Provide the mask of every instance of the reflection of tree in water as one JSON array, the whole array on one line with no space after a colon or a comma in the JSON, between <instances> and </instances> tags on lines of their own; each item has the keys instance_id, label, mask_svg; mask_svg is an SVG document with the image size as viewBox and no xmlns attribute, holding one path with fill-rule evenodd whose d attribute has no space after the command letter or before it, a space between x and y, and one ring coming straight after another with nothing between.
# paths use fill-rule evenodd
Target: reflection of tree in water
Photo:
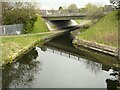
<instances>
[{"instance_id":1,"label":"reflection of tree in water","mask_svg":"<svg viewBox=\"0 0 120 90\"><path fill-rule=\"evenodd\" d=\"M14 64L10 65L4 66L4 68L2 72L2 81L3 79L2 83L3 87L2 85L3 88L15 87L19 88L17 87L29 87L31 86L31 82L34 78L34 74L40 70L40 67L38 71L37 69L35 68L40 66L40 62L38 61L36 61L36 59L38 56L38 54L36 50L34 49L32 50L28 53L26 54L16 62Z\"/></svg>"},{"instance_id":2,"label":"reflection of tree in water","mask_svg":"<svg viewBox=\"0 0 120 90\"><path fill-rule=\"evenodd\" d=\"M93 71L91 72L94 72L96 74L100 72L102 67L101 68L101 64L99 64L99 63L87 60L86 61L85 63L87 64L87 68L91 70Z\"/></svg>"},{"instance_id":3,"label":"reflection of tree in water","mask_svg":"<svg viewBox=\"0 0 120 90\"><path fill-rule=\"evenodd\" d=\"M120 90L120 89L117 89L119 87L120 88L120 69L119 71L114 69L111 69L109 70L110 74L109 76L111 76L106 79L107 87L108 90ZM101 64L91 61L86 61L87 67L87 68L91 70L96 74L101 71L101 67L102 69Z\"/></svg>"},{"instance_id":4,"label":"reflection of tree in water","mask_svg":"<svg viewBox=\"0 0 120 90\"><path fill-rule=\"evenodd\" d=\"M109 78L106 79L107 87L108 90L120 90L116 88L120 87L120 72L113 69L110 69L111 73L110 71L110 75Z\"/></svg>"},{"instance_id":5,"label":"reflection of tree in water","mask_svg":"<svg viewBox=\"0 0 120 90\"><path fill-rule=\"evenodd\" d=\"M108 90L116 90L120 90L120 89L118 89L116 88L119 87L120 88L120 71L114 69L110 69L109 71L110 73L109 77L110 75L110 77L106 79L107 87ZM101 67L102 69L101 64L91 61L86 61L87 67L87 68L91 70L96 74L101 71Z\"/></svg>"},{"instance_id":6,"label":"reflection of tree in water","mask_svg":"<svg viewBox=\"0 0 120 90\"><path fill-rule=\"evenodd\" d=\"M42 51L46 51L48 49L45 47L40 47Z\"/></svg>"}]
</instances>

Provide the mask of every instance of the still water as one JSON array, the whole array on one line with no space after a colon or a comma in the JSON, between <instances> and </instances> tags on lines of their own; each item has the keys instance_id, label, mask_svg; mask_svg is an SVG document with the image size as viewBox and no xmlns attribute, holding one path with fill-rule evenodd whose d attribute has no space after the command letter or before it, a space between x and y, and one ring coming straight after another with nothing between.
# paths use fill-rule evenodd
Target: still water
<instances>
[{"instance_id":1,"label":"still water","mask_svg":"<svg viewBox=\"0 0 120 90\"><path fill-rule=\"evenodd\" d=\"M110 78L110 74L116 70L112 68L112 66L113 62L117 63L117 59L110 56L106 56L102 55L105 59L111 62L111 63L107 65L104 63L100 63L100 61L97 61L98 59L91 56L82 51L75 49L74 45L71 44L72 38L70 33L65 35L64 35L54 39L42 46L35 47L35 48L26 54L11 65L4 66L3 73L2 71L3 83L3 88L107 88L109 84L106 83L106 79ZM116 79L115 77L112 78Z\"/></svg>"}]
</instances>

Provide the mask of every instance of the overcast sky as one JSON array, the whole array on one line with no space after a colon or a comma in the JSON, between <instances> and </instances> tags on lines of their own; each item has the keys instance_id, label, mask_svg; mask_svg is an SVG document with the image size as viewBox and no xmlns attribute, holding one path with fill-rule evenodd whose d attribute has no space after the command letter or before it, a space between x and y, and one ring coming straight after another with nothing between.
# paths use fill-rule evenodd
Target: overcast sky
<instances>
[{"instance_id":1,"label":"overcast sky","mask_svg":"<svg viewBox=\"0 0 120 90\"><path fill-rule=\"evenodd\" d=\"M35 2L39 2L41 10L42 9L58 9L59 7L60 6L65 7L69 7L67 6L73 3L75 3L79 8L83 7L88 3L92 3L98 5L109 5L110 4L109 0L0 0L1 1L6 2L4 1L11 2L15 2L13 1L17 2L15 1L20 2L18 1L23 2L27 2L25 1L30 2L28 1L32 2L30 1Z\"/></svg>"},{"instance_id":2,"label":"overcast sky","mask_svg":"<svg viewBox=\"0 0 120 90\"><path fill-rule=\"evenodd\" d=\"M67 7L69 4L74 3L80 8L85 6L83 5L85 5L90 2L91 3L93 3L97 5L109 5L110 4L109 0L38 0L40 3L40 7L43 9L49 9L54 8L52 9L57 9L60 7L58 6Z\"/></svg>"}]
</instances>

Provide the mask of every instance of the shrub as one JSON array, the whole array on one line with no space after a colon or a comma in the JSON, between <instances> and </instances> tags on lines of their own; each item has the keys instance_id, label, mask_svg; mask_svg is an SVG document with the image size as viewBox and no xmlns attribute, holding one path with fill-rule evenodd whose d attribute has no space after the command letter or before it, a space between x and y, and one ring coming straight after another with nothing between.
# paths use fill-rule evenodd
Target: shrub
<instances>
[{"instance_id":1,"label":"shrub","mask_svg":"<svg viewBox=\"0 0 120 90\"><path fill-rule=\"evenodd\" d=\"M9 3L4 2L3 4L2 2L3 8L2 12L3 11L2 15L3 13L3 23L4 25L15 24L23 23L24 25L23 33L27 33L33 30L34 24L37 19L37 17L35 13L35 10L32 4L28 3L20 3L22 2L16 3L11 3L13 2ZM21 7L18 7L19 6Z\"/></svg>"}]
</instances>

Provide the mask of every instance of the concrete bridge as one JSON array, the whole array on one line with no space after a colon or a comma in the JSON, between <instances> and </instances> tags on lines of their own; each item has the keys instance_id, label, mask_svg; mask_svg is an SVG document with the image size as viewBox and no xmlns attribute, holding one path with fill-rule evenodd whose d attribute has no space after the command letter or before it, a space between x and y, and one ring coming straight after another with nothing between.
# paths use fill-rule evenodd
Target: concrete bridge
<instances>
[{"instance_id":1,"label":"concrete bridge","mask_svg":"<svg viewBox=\"0 0 120 90\"><path fill-rule=\"evenodd\" d=\"M86 17L86 14L82 13L61 13L57 14L42 14L41 17L50 21L54 21L63 20L67 20L78 19L82 19Z\"/></svg>"},{"instance_id":2,"label":"concrete bridge","mask_svg":"<svg viewBox=\"0 0 120 90\"><path fill-rule=\"evenodd\" d=\"M72 26L76 26L79 24L74 20L77 19L83 19L87 16L86 15L85 13L82 13L78 10L71 10L73 11L67 10L41 10L40 16L41 14L41 16L45 21L47 25L50 30L50 31L57 30L65 29Z\"/></svg>"}]
</instances>

